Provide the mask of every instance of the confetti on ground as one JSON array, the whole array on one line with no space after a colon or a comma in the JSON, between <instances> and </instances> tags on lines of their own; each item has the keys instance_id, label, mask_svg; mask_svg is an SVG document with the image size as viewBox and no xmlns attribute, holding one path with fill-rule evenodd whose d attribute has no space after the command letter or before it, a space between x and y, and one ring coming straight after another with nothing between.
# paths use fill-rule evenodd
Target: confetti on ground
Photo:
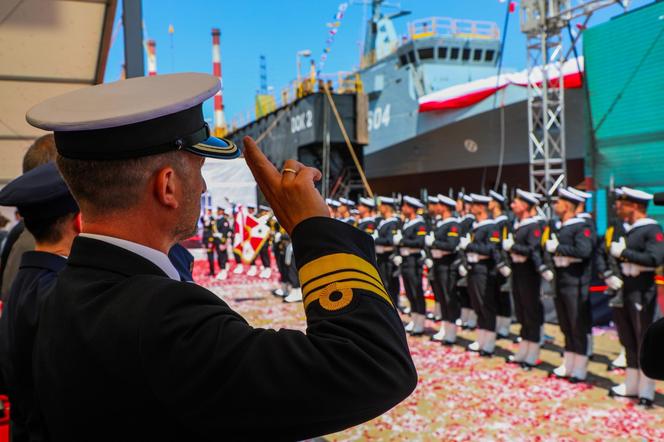
<instances>
[{"instance_id":1,"label":"confetti on ground","mask_svg":"<svg viewBox=\"0 0 664 442\"><path fill-rule=\"evenodd\" d=\"M470 331L461 332L456 346L444 347L427 338L409 338L410 349L419 373L419 383L412 395L393 409L372 421L326 437L330 441L392 440L397 441L557 441L664 440L664 385L660 382L654 410L643 410L628 399L613 400L607 396L608 388L622 380L624 370L607 372L607 363L619 354L619 345L614 331L608 328L594 329L594 356L590 366L591 376L587 384L575 384L547 377L548 370L560 364L560 349L562 338L556 326L546 325L546 333L555 337L554 343L545 346L539 367L529 372L505 363L503 358L517 349L511 340L500 340L494 358L484 358L465 351L465 346L473 340L475 333ZM233 274L224 282L206 276L207 263L197 261L194 272L197 282L211 289L256 327L305 329L305 319L302 304L286 304L270 293L278 285L276 270L270 281ZM433 335L440 325L428 320L428 334ZM518 332L519 326L514 324L511 331Z\"/></svg>"}]
</instances>

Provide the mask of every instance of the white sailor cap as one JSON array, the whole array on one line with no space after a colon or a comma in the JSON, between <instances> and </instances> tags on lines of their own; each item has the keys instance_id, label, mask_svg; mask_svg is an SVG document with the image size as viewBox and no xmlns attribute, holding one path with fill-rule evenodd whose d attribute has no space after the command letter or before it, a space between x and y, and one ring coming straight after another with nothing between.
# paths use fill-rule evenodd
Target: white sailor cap
<instances>
[{"instance_id":1,"label":"white sailor cap","mask_svg":"<svg viewBox=\"0 0 664 442\"><path fill-rule=\"evenodd\" d=\"M505 201L505 196L493 190L490 190L489 193L490 198L500 203L504 203Z\"/></svg>"},{"instance_id":2,"label":"white sailor cap","mask_svg":"<svg viewBox=\"0 0 664 442\"><path fill-rule=\"evenodd\" d=\"M254 209L254 210L256 209L256 205L254 204L247 204L246 207L248 209Z\"/></svg>"},{"instance_id":3,"label":"white sailor cap","mask_svg":"<svg viewBox=\"0 0 664 442\"><path fill-rule=\"evenodd\" d=\"M482 204L486 205L491 201L491 197L486 196L481 194L471 193L471 195L472 203L477 204Z\"/></svg>"},{"instance_id":4,"label":"white sailor cap","mask_svg":"<svg viewBox=\"0 0 664 442\"><path fill-rule=\"evenodd\" d=\"M418 199L410 196L404 196L402 200L403 203L415 208L423 208L424 204Z\"/></svg>"},{"instance_id":5,"label":"white sailor cap","mask_svg":"<svg viewBox=\"0 0 664 442\"><path fill-rule=\"evenodd\" d=\"M575 204L580 204L585 202L585 199L577 194L570 191L565 188L560 188L558 191L558 195L559 197Z\"/></svg>"},{"instance_id":6,"label":"white sailor cap","mask_svg":"<svg viewBox=\"0 0 664 442\"><path fill-rule=\"evenodd\" d=\"M538 205L539 203L539 198L534 194L530 192L522 190L523 189L516 189L516 197L522 200L531 205Z\"/></svg>"},{"instance_id":7,"label":"white sailor cap","mask_svg":"<svg viewBox=\"0 0 664 442\"><path fill-rule=\"evenodd\" d=\"M359 215L359 210L355 209L351 209L350 212L350 214L355 215Z\"/></svg>"},{"instance_id":8,"label":"white sailor cap","mask_svg":"<svg viewBox=\"0 0 664 442\"><path fill-rule=\"evenodd\" d=\"M358 201L359 201L359 204L372 208L375 208L376 205L374 200L371 198L364 197L360 197Z\"/></svg>"},{"instance_id":9,"label":"white sailor cap","mask_svg":"<svg viewBox=\"0 0 664 442\"><path fill-rule=\"evenodd\" d=\"M437 197L429 195L428 197L427 195L427 202L430 204L437 204L439 201Z\"/></svg>"},{"instance_id":10,"label":"white sailor cap","mask_svg":"<svg viewBox=\"0 0 664 442\"><path fill-rule=\"evenodd\" d=\"M258 208L260 209L258 210L265 211L271 211L271 208L269 206L260 204Z\"/></svg>"},{"instance_id":11,"label":"white sailor cap","mask_svg":"<svg viewBox=\"0 0 664 442\"><path fill-rule=\"evenodd\" d=\"M456 201L449 197L445 196L441 194L438 194L437 197L440 204L446 205L452 208L456 208Z\"/></svg>"},{"instance_id":12,"label":"white sailor cap","mask_svg":"<svg viewBox=\"0 0 664 442\"><path fill-rule=\"evenodd\" d=\"M464 202L468 203L472 203L473 201L471 195L464 194L463 193L461 198L462 198Z\"/></svg>"},{"instance_id":13,"label":"white sailor cap","mask_svg":"<svg viewBox=\"0 0 664 442\"><path fill-rule=\"evenodd\" d=\"M397 199L392 197L380 196L378 198L378 202L380 205L384 205L382 204L393 206L393 207L397 205Z\"/></svg>"},{"instance_id":14,"label":"white sailor cap","mask_svg":"<svg viewBox=\"0 0 664 442\"><path fill-rule=\"evenodd\" d=\"M210 130L203 116L202 103L220 90L219 80L215 76L201 73L182 73L147 77L139 77L82 88L48 99L31 108L25 116L29 124L45 130L53 131L58 152L63 157L82 160L114 160L135 158L174 151L184 150L200 156L223 159L238 158L241 152L232 141L210 136Z\"/></svg>"},{"instance_id":15,"label":"white sailor cap","mask_svg":"<svg viewBox=\"0 0 664 442\"><path fill-rule=\"evenodd\" d=\"M340 205L344 205L348 207L353 207L356 205L354 201L349 199L343 198L339 198L338 201L342 204Z\"/></svg>"},{"instance_id":16,"label":"white sailor cap","mask_svg":"<svg viewBox=\"0 0 664 442\"><path fill-rule=\"evenodd\" d=\"M330 198L326 198L326 203L328 206L335 207L340 207L341 203L338 201Z\"/></svg>"},{"instance_id":17,"label":"white sailor cap","mask_svg":"<svg viewBox=\"0 0 664 442\"><path fill-rule=\"evenodd\" d=\"M647 204L653 199L654 195L643 191L623 186L621 189L622 192L619 197L622 200L633 201L642 204Z\"/></svg>"},{"instance_id":18,"label":"white sailor cap","mask_svg":"<svg viewBox=\"0 0 664 442\"><path fill-rule=\"evenodd\" d=\"M573 193L579 196L585 200L592 198L592 194L588 192L583 191L579 189L577 189L571 186L570 186L566 189Z\"/></svg>"}]
</instances>

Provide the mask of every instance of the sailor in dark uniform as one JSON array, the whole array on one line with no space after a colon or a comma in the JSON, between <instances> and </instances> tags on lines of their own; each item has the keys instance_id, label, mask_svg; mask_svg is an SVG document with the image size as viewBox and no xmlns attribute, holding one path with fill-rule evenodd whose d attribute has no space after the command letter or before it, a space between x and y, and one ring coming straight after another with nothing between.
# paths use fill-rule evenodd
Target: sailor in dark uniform
<instances>
[{"instance_id":1,"label":"sailor in dark uniform","mask_svg":"<svg viewBox=\"0 0 664 442\"><path fill-rule=\"evenodd\" d=\"M400 231L393 235L393 244L399 248L399 252L402 259L401 268L401 273L407 297L411 306L411 322L406 326L406 330L413 336L423 335L426 316L426 307L422 282L422 267L420 263L427 233L427 229L422 217L417 214L417 210L425 207L419 199L404 195L402 202L402 214L405 219Z\"/></svg>"},{"instance_id":2,"label":"sailor in dark uniform","mask_svg":"<svg viewBox=\"0 0 664 442\"><path fill-rule=\"evenodd\" d=\"M453 217L456 201L439 193L437 197L436 218L433 229L425 238L425 245L429 247L433 263L432 270L433 276L432 287L438 303L442 306L441 310L443 323L439 332L432 337L433 340L442 342L446 345L452 345L456 340L456 322L460 315L460 306L456 290L456 270L453 265L456 258L456 251L460 240L459 236L460 230L457 218Z\"/></svg>"},{"instance_id":3,"label":"sailor in dark uniform","mask_svg":"<svg viewBox=\"0 0 664 442\"><path fill-rule=\"evenodd\" d=\"M434 195L427 195L426 199L427 205L426 211L422 216L426 225L428 233L432 231L436 222L439 202L438 197ZM423 248L423 266L427 268L427 281L429 282L431 291L433 292L433 274L432 269L433 265L433 261L428 247ZM442 311L443 306L439 300L439 298L434 294L435 303L433 312L428 312L425 318L438 322L442 321L443 312Z\"/></svg>"},{"instance_id":4,"label":"sailor in dark uniform","mask_svg":"<svg viewBox=\"0 0 664 442\"><path fill-rule=\"evenodd\" d=\"M354 210L356 205L354 201L346 198L338 198L340 205L337 211L338 217L339 220L353 226L357 226L356 220L351 211Z\"/></svg>"},{"instance_id":5,"label":"sailor in dark uniform","mask_svg":"<svg viewBox=\"0 0 664 442\"><path fill-rule=\"evenodd\" d=\"M510 286L509 277L511 274L511 270L509 257L503 249L499 250L500 256L500 260L497 264L498 271L496 287L496 298L497 302L496 311L496 328L497 336L501 338L509 338L512 313L512 303L510 293ZM490 189L489 194L491 200L489 204L489 211L501 234L501 241L507 238L511 230L510 220L505 211L506 197Z\"/></svg>"},{"instance_id":6,"label":"sailor in dark uniform","mask_svg":"<svg viewBox=\"0 0 664 442\"><path fill-rule=\"evenodd\" d=\"M467 269L460 265L460 257L465 256L461 252L457 257L459 262L457 265L458 272L457 285L457 292L461 308L461 313L458 325L465 329L475 329L477 322L477 316L471 305L467 285ZM475 217L471 212L470 207L472 203L472 198L460 192L457 199L457 209L460 231L460 238L464 237L471 232Z\"/></svg>"},{"instance_id":7,"label":"sailor in dark uniform","mask_svg":"<svg viewBox=\"0 0 664 442\"><path fill-rule=\"evenodd\" d=\"M376 206L375 202L372 198L364 197L360 197L358 201L358 209L360 218L357 227L362 231L372 236L376 230L377 224L375 216L372 214Z\"/></svg>"},{"instance_id":8,"label":"sailor in dark uniform","mask_svg":"<svg viewBox=\"0 0 664 442\"><path fill-rule=\"evenodd\" d=\"M495 284L497 283L497 272L496 265L499 260L499 249L501 242L501 237L499 229L494 220L489 218L488 207L491 197L477 194L471 194L472 202L471 208L476 219L473 225L472 232L460 239L460 248L466 253L467 261L470 267L468 277L468 290L472 306L478 317L478 340L468 345L468 350L479 352L481 356L490 357L494 353L496 341L496 309L497 305Z\"/></svg>"},{"instance_id":9,"label":"sailor in dark uniform","mask_svg":"<svg viewBox=\"0 0 664 442\"><path fill-rule=\"evenodd\" d=\"M303 304L307 319L306 331L254 329L213 292L195 284L182 282L166 255L171 245L193 233L200 210L200 195L206 188L201 172L205 157L236 158L241 152L232 142L210 137L202 113L202 102L219 91L219 80L212 75L188 73L135 78L83 88L45 101L28 111L28 123L54 132L59 155L56 163L82 210L83 232L74 241L69 259L42 306L33 359L37 395L51 441L242 440L302 440L333 433L381 415L409 395L418 381L399 315L381 283L375 264L373 239L358 230L328 218L326 205L314 185L321 172L288 159L281 172L275 169L251 138L244 138L244 155L261 190L291 238L304 298Z\"/></svg>"},{"instance_id":10,"label":"sailor in dark uniform","mask_svg":"<svg viewBox=\"0 0 664 442\"><path fill-rule=\"evenodd\" d=\"M73 240L80 231L81 224L77 205L60 175L54 163L47 163L28 172L6 185L0 192L0 206L17 206L24 218L26 229L35 237L36 249L22 254L19 270L13 282L0 319L0 361L4 377L9 388L9 399L11 403L11 437L14 442L48 440L38 402L35 398L35 392L32 374L32 352L35 345L35 338L40 318L40 307L57 277L58 272L64 268Z\"/></svg>"},{"instance_id":11,"label":"sailor in dark uniform","mask_svg":"<svg viewBox=\"0 0 664 442\"><path fill-rule=\"evenodd\" d=\"M340 206L341 205L339 201L330 198L326 198L326 203L328 207L329 211L329 216L334 219L335 219L339 218L337 212Z\"/></svg>"},{"instance_id":12,"label":"sailor in dark uniform","mask_svg":"<svg viewBox=\"0 0 664 442\"><path fill-rule=\"evenodd\" d=\"M625 236L611 243L610 254L620 261L623 279L624 304L623 308L613 310L617 320L622 326L618 328L620 340L625 348L628 368L625 383L611 388L610 395L617 396L638 397L640 406L652 407L655 393L655 381L647 376L640 370L639 359L639 349L647 328L653 323L657 308L657 297L655 281L655 268L664 262L664 237L661 226L653 219L646 216L647 206L654 196L639 190L623 187L620 196L621 201L618 215L620 219L626 219ZM638 383L635 379L638 370Z\"/></svg>"},{"instance_id":13,"label":"sailor in dark uniform","mask_svg":"<svg viewBox=\"0 0 664 442\"><path fill-rule=\"evenodd\" d=\"M548 252L554 255L556 296L555 305L560 328L565 337L565 349L562 364L552 371L552 375L561 378L568 378L573 382L584 381L587 376L588 352L588 332L592 324L590 307L589 290L591 271L590 260L593 249L592 232L584 219L575 217L577 205L583 203L584 199L564 188L558 190L559 198L555 206L555 213L560 219L560 228L546 239L545 247Z\"/></svg>"},{"instance_id":14,"label":"sailor in dark uniform","mask_svg":"<svg viewBox=\"0 0 664 442\"><path fill-rule=\"evenodd\" d=\"M217 207L216 222L216 240L217 245L216 249L217 257L217 261L221 272L217 275L217 279L222 280L228 279L227 278L229 268L228 257L228 247L233 234L233 229L229 220L223 207Z\"/></svg>"},{"instance_id":15,"label":"sailor in dark uniform","mask_svg":"<svg viewBox=\"0 0 664 442\"><path fill-rule=\"evenodd\" d=\"M543 265L541 250L541 245L543 226L540 218L534 216L532 208L537 206L539 202L537 197L531 193L517 188L515 197L510 206L516 218L511 234L502 242L503 250L510 254L512 272L512 290L517 321L521 324L519 348L515 354L508 357L508 362L521 364L525 369L531 369L539 358L542 327L544 323L544 309L540 298L541 272L549 272L548 277L553 278L552 271Z\"/></svg>"},{"instance_id":16,"label":"sailor in dark uniform","mask_svg":"<svg viewBox=\"0 0 664 442\"><path fill-rule=\"evenodd\" d=\"M209 276L215 276L216 272L215 267L215 252L218 246L217 242L218 242L216 226L216 221L213 216L212 209L208 208L205 214L201 219L201 222L203 227L202 244L206 251L209 269Z\"/></svg>"},{"instance_id":17,"label":"sailor in dark uniform","mask_svg":"<svg viewBox=\"0 0 664 442\"><path fill-rule=\"evenodd\" d=\"M373 234L374 241L379 272L384 285L395 306L399 307L400 282L398 275L395 275L396 268L392 260L392 256L395 250L393 235L400 229L400 220L395 214L397 203L395 198L382 196L378 198L379 210L382 219L378 224Z\"/></svg>"}]
</instances>

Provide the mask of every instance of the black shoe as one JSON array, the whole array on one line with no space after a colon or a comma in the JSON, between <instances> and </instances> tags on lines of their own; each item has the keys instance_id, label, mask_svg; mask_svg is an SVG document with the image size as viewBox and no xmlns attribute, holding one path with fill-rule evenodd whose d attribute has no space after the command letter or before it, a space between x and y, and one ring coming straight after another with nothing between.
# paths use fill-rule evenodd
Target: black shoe
<instances>
[{"instance_id":1,"label":"black shoe","mask_svg":"<svg viewBox=\"0 0 664 442\"><path fill-rule=\"evenodd\" d=\"M512 342L516 344L520 343L522 339L520 336L516 336L513 340Z\"/></svg>"},{"instance_id":2,"label":"black shoe","mask_svg":"<svg viewBox=\"0 0 664 442\"><path fill-rule=\"evenodd\" d=\"M497 333L497 339L504 339L508 340L510 339L510 335L508 334L503 334Z\"/></svg>"},{"instance_id":3,"label":"black shoe","mask_svg":"<svg viewBox=\"0 0 664 442\"><path fill-rule=\"evenodd\" d=\"M638 406L642 407L646 409L652 409L654 401L650 399L643 398L639 398L638 402Z\"/></svg>"},{"instance_id":4,"label":"black shoe","mask_svg":"<svg viewBox=\"0 0 664 442\"><path fill-rule=\"evenodd\" d=\"M493 357L494 352L489 352L482 350L479 351L479 356L482 357L489 358Z\"/></svg>"},{"instance_id":5,"label":"black shoe","mask_svg":"<svg viewBox=\"0 0 664 442\"><path fill-rule=\"evenodd\" d=\"M510 356L506 356L505 359L506 363L511 364L523 364L523 362L521 361L516 360L514 355L508 355Z\"/></svg>"},{"instance_id":6,"label":"black shoe","mask_svg":"<svg viewBox=\"0 0 664 442\"><path fill-rule=\"evenodd\" d=\"M424 331L420 331L422 332L409 332L410 336L415 337L419 337L424 336Z\"/></svg>"},{"instance_id":7,"label":"black shoe","mask_svg":"<svg viewBox=\"0 0 664 442\"><path fill-rule=\"evenodd\" d=\"M612 371L621 369L625 369L628 367L623 367L614 365L612 362L611 362L607 364L607 371Z\"/></svg>"},{"instance_id":8,"label":"black shoe","mask_svg":"<svg viewBox=\"0 0 664 442\"><path fill-rule=\"evenodd\" d=\"M520 364L522 369L525 371L530 371L537 366L526 362L523 362Z\"/></svg>"},{"instance_id":9,"label":"black shoe","mask_svg":"<svg viewBox=\"0 0 664 442\"><path fill-rule=\"evenodd\" d=\"M624 395L616 393L613 389L614 388L610 388L608 394L609 397L614 398L623 398L634 399L638 399L638 396L636 395Z\"/></svg>"},{"instance_id":10,"label":"black shoe","mask_svg":"<svg viewBox=\"0 0 664 442\"><path fill-rule=\"evenodd\" d=\"M576 377L572 376L568 377L570 378L567 378L570 383L574 384L581 383L585 383L586 381L586 379L580 379Z\"/></svg>"},{"instance_id":11,"label":"black shoe","mask_svg":"<svg viewBox=\"0 0 664 442\"><path fill-rule=\"evenodd\" d=\"M456 343L454 342L448 341L444 339L441 341L441 345L443 346L450 347L454 345Z\"/></svg>"}]
</instances>

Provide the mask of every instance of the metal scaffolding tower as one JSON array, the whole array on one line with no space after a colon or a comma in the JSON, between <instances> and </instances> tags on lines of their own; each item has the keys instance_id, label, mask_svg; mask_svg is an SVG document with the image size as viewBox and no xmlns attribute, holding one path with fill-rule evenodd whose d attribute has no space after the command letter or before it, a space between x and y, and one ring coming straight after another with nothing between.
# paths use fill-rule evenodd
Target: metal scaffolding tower
<instances>
[{"instance_id":1,"label":"metal scaffolding tower","mask_svg":"<svg viewBox=\"0 0 664 442\"><path fill-rule=\"evenodd\" d=\"M630 0L523 0L521 7L521 29L527 38L528 109L529 127L529 160L530 190L537 193L546 194L556 180L566 172L566 154L564 85L562 67L570 52L565 53L562 31L575 19L584 19L584 26L595 11L617 3L625 9ZM579 35L571 41L571 48L575 45ZM555 77L560 81L548 81Z\"/></svg>"},{"instance_id":2,"label":"metal scaffolding tower","mask_svg":"<svg viewBox=\"0 0 664 442\"><path fill-rule=\"evenodd\" d=\"M263 95L268 94L267 72L266 55L259 55L259 75L260 87L258 93Z\"/></svg>"}]
</instances>

